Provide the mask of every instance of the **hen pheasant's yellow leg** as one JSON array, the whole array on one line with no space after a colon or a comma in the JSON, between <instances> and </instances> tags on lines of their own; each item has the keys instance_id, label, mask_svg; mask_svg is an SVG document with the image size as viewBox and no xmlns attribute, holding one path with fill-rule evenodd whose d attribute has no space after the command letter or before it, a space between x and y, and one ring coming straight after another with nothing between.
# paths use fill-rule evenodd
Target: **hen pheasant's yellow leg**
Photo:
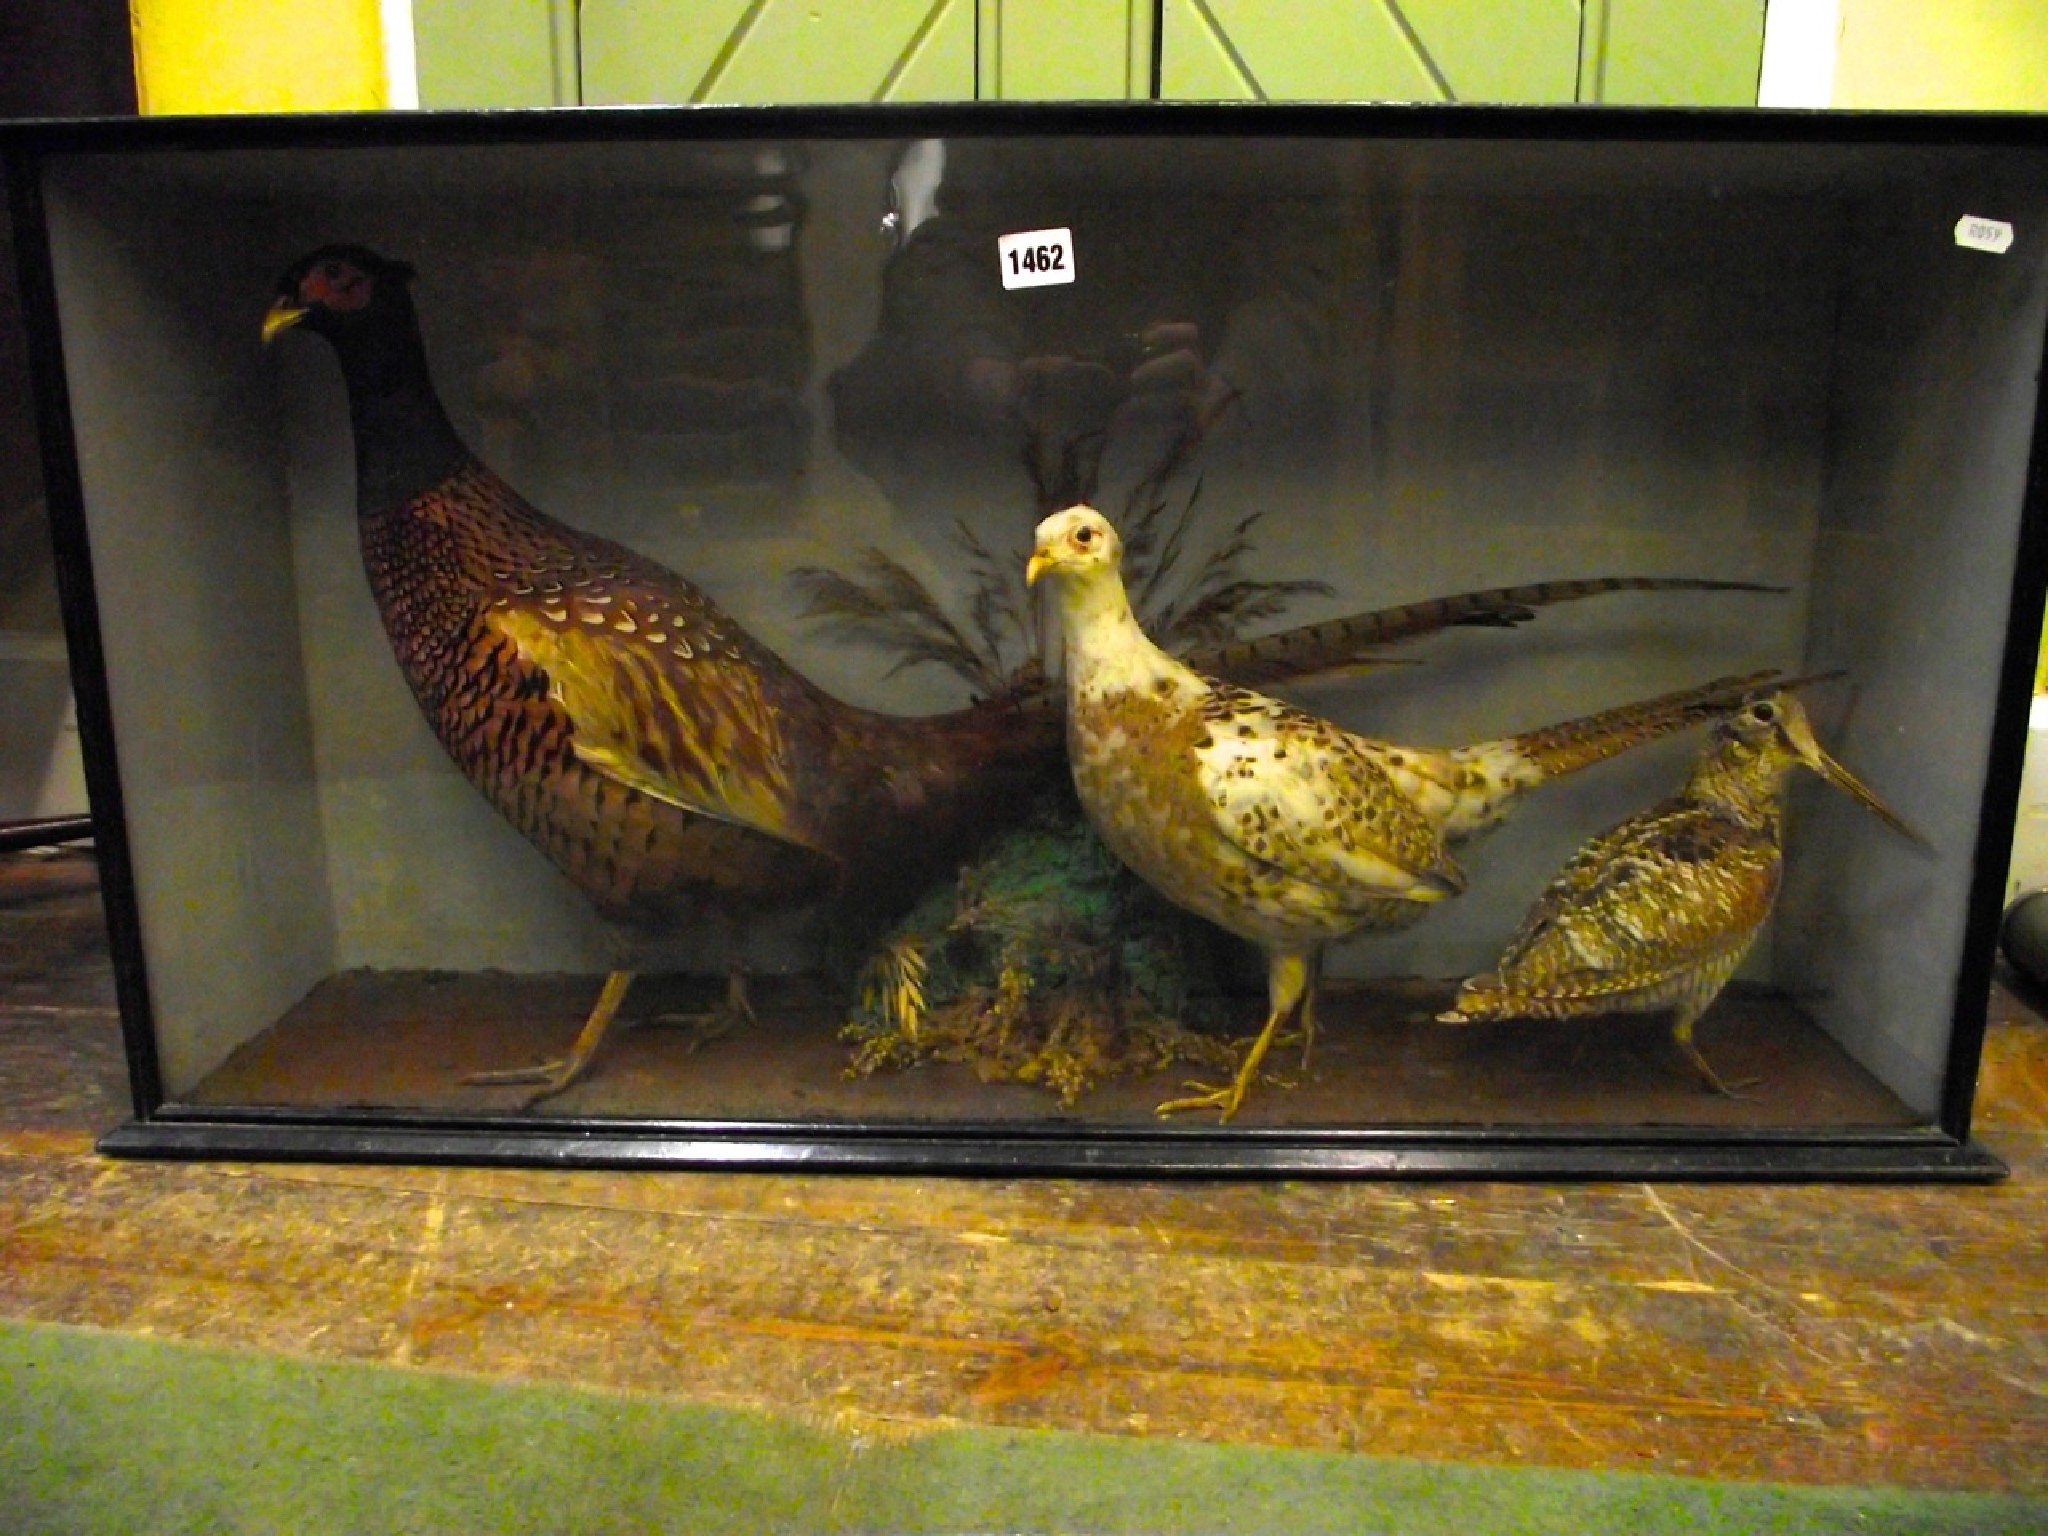
<instances>
[{"instance_id":1,"label":"hen pheasant's yellow leg","mask_svg":"<svg viewBox=\"0 0 2048 1536\"><path fill-rule=\"evenodd\" d=\"M1743 1079L1731 1084L1720 1077L1707 1061L1694 1042L1693 1027L1699 1014L1695 1011L1681 1011L1674 1025L1673 1037L1713 1092L1732 1099L1743 1099L1749 1096L1744 1090L1754 1087L1762 1079L1754 1078Z\"/></svg>"},{"instance_id":2,"label":"hen pheasant's yellow leg","mask_svg":"<svg viewBox=\"0 0 2048 1536\"><path fill-rule=\"evenodd\" d=\"M592 1010L567 1054L529 1067L472 1074L462 1080L472 1086L539 1084L538 1091L524 1099L522 1107L530 1107L565 1091L586 1071L633 981L635 973L629 970L611 971Z\"/></svg>"},{"instance_id":3,"label":"hen pheasant's yellow leg","mask_svg":"<svg viewBox=\"0 0 2048 1536\"><path fill-rule=\"evenodd\" d=\"M1302 1039L1301 1069L1305 1077L1309 1069L1316 1029L1315 1012L1316 997L1319 990L1323 963L1323 952L1319 949L1309 958L1306 981L1299 1007L1298 1021Z\"/></svg>"},{"instance_id":4,"label":"hen pheasant's yellow leg","mask_svg":"<svg viewBox=\"0 0 2048 1536\"><path fill-rule=\"evenodd\" d=\"M1305 1028L1313 1028L1308 1015L1308 994L1312 967L1309 957L1298 953L1274 954L1269 965L1269 1016L1231 1083L1220 1088L1193 1081L1184 1085L1196 1091L1196 1096L1168 1101L1159 1105L1155 1112L1162 1116L1186 1110L1219 1109L1219 1123L1227 1123L1239 1109L1279 1028L1299 1007Z\"/></svg>"},{"instance_id":5,"label":"hen pheasant's yellow leg","mask_svg":"<svg viewBox=\"0 0 2048 1536\"><path fill-rule=\"evenodd\" d=\"M1296 1016L1296 1028L1275 1037L1274 1044L1289 1043L1298 1036L1302 1046L1301 1071L1305 1076L1311 1065L1313 1044L1316 1030L1315 1009L1316 996L1319 990L1323 959L1323 951L1319 950L1308 960L1308 974L1304 990Z\"/></svg>"}]
</instances>

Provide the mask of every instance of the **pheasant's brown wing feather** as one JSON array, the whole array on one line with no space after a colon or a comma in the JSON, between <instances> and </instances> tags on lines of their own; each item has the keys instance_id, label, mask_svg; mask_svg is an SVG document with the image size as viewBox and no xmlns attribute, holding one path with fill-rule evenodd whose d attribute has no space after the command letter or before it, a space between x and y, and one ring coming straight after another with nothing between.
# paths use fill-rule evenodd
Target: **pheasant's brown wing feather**
<instances>
[{"instance_id":1,"label":"pheasant's brown wing feather","mask_svg":"<svg viewBox=\"0 0 2048 1536\"><path fill-rule=\"evenodd\" d=\"M791 758L763 670L674 604L634 583L618 582L529 598L502 598L487 612L486 625L514 645L520 659L546 676L549 697L571 722L571 750L589 768L620 784L694 814L728 821L777 838L810 846L787 765Z\"/></svg>"},{"instance_id":2,"label":"pheasant's brown wing feather","mask_svg":"<svg viewBox=\"0 0 2048 1536\"><path fill-rule=\"evenodd\" d=\"M1384 770L1343 731L1313 716L1243 690L1219 686L1208 700L1194 754L1199 785L1219 832L1242 851L1311 884L1423 901L1450 896L1463 889L1464 878L1426 818L1388 782Z\"/></svg>"}]
</instances>

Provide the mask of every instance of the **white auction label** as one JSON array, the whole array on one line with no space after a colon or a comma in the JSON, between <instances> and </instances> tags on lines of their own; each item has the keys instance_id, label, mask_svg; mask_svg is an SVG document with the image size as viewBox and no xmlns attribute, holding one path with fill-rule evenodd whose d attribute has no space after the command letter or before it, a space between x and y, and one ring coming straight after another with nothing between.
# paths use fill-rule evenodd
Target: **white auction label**
<instances>
[{"instance_id":1,"label":"white auction label","mask_svg":"<svg viewBox=\"0 0 2048 1536\"><path fill-rule=\"evenodd\" d=\"M1007 290L1071 283L1075 281L1075 265L1072 234L1070 228L1062 227L1013 233L998 237L998 259L1003 285Z\"/></svg>"},{"instance_id":2,"label":"white auction label","mask_svg":"<svg viewBox=\"0 0 2048 1536\"><path fill-rule=\"evenodd\" d=\"M2002 254L2010 248L2013 238L2013 228L2009 222L1964 215L1956 224L1954 232L1955 243L1960 247Z\"/></svg>"}]
</instances>

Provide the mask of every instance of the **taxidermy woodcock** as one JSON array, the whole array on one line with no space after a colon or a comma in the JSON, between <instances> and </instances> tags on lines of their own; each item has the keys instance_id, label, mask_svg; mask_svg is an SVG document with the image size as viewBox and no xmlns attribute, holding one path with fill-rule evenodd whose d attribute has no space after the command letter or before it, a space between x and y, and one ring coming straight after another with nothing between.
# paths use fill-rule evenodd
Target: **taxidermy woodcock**
<instances>
[{"instance_id":1,"label":"taxidermy woodcock","mask_svg":"<svg viewBox=\"0 0 2048 1536\"><path fill-rule=\"evenodd\" d=\"M1759 674L1501 739L1453 749L1399 745L1351 733L1287 704L1200 673L1155 645L1134 617L1122 577L1120 536L1101 513L1082 505L1041 521L1025 578L1051 582L1063 631L1067 744L1074 784L1089 821L1120 859L1170 901L1261 947L1268 960L1268 1015L1230 1083L1159 1105L1159 1113L1215 1108L1225 1122L1237 1113L1282 1025L1297 1022L1306 1060L1313 1040L1315 994L1325 946L1358 931L1404 927L1467 885L1448 846L1498 823L1521 792L1718 712L1768 674Z\"/></svg>"},{"instance_id":2,"label":"taxidermy woodcock","mask_svg":"<svg viewBox=\"0 0 2048 1536\"><path fill-rule=\"evenodd\" d=\"M955 860L978 835L1021 813L1037 775L1058 765L1059 699L1030 681L957 712L910 719L857 709L827 695L762 645L685 578L622 546L558 522L530 504L463 445L434 389L404 264L353 245L312 252L286 271L262 327L265 341L295 326L328 339L347 387L356 464L359 538L370 585L401 671L440 742L473 785L606 914L647 925L678 923L704 911L728 919L850 892L875 911ZM1676 578L1605 578L1479 593L1326 623L1213 654L1212 665L1298 676L1358 660L1361 648L1458 624L1513 626L1540 604L1629 589L1748 589L1748 584ZM630 985L633 973L616 969L565 1057L468 1081L535 1085L528 1105L563 1091L585 1071ZM1699 701L1683 694L1643 706L1684 725ZM723 1021L748 1015L742 972L733 969Z\"/></svg>"},{"instance_id":3,"label":"taxidermy woodcock","mask_svg":"<svg viewBox=\"0 0 2048 1536\"><path fill-rule=\"evenodd\" d=\"M1493 971L1464 981L1442 1022L1458 1023L1509 1018L1564 1019L1606 1014L1672 1012L1674 1038L1711 1090L1736 1095L1706 1060L1694 1040L1694 1025L1723 989L1751 947L1776 900L1783 864L1783 789L1792 771L1807 767L1865 807L1891 828L1925 847L1925 840L1820 745L1792 688L1816 679L1799 679L1758 692L1713 728L1680 792L1587 842L1537 899Z\"/></svg>"}]
</instances>

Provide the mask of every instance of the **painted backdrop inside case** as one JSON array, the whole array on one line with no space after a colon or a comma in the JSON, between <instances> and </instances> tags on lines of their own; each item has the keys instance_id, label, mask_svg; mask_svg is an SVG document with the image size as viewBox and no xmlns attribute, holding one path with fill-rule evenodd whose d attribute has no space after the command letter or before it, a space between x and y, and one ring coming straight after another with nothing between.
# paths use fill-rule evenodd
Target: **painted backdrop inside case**
<instances>
[{"instance_id":1,"label":"painted backdrop inside case","mask_svg":"<svg viewBox=\"0 0 2048 1536\"><path fill-rule=\"evenodd\" d=\"M157 1120L517 1129L566 1122L839 1155L922 1135L957 1163L1009 1136L1045 1165L1088 1165L1106 1137L1141 1162L1253 1132L1270 1159L1501 1128L1644 1144L1934 1134L1956 1093L1956 1025L1987 962L1979 843L2009 770L1994 752L2014 602L2044 320L2039 147L1406 135L1391 118L1303 114L1294 133L1176 135L1169 119L825 119L636 117L615 141L487 143L433 123L359 143L93 146L38 162L161 1104ZM2006 245L1965 237L1970 220L2021 233Z\"/></svg>"}]
</instances>

